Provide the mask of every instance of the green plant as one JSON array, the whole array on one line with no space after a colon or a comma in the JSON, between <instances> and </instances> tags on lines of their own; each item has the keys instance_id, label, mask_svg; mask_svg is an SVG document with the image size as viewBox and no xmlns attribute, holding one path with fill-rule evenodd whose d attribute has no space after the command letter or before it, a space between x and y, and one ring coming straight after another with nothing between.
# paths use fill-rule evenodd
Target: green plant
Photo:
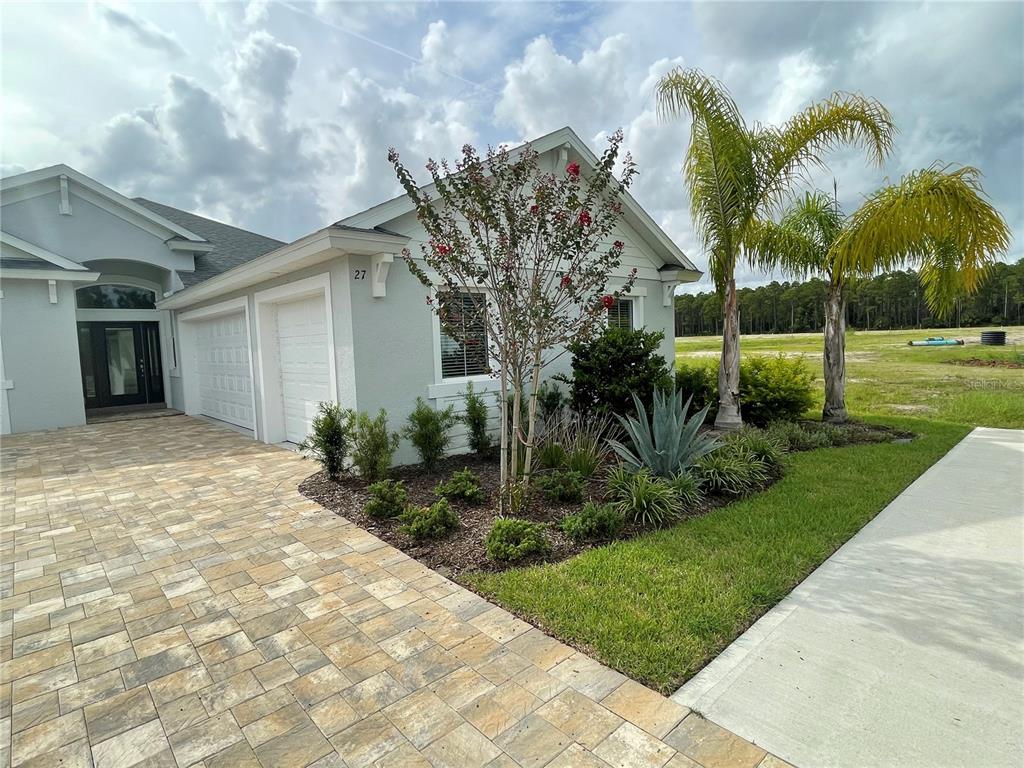
<instances>
[{"instance_id":1,"label":"green plant","mask_svg":"<svg viewBox=\"0 0 1024 768\"><path fill-rule=\"evenodd\" d=\"M307 451L320 462L330 479L337 479L342 472L351 447L352 434L352 412L336 403L322 402L318 406L318 412L312 423L312 431L300 445L300 450Z\"/></svg>"},{"instance_id":2,"label":"green plant","mask_svg":"<svg viewBox=\"0 0 1024 768\"><path fill-rule=\"evenodd\" d=\"M765 485L769 478L768 470L764 463L742 446L727 444L718 450L701 458L698 463L697 472L707 492L729 496L742 496L759 489Z\"/></svg>"},{"instance_id":3,"label":"green plant","mask_svg":"<svg viewBox=\"0 0 1024 768\"><path fill-rule=\"evenodd\" d=\"M779 439L765 430L746 426L740 430L726 435L726 442L731 445L739 446L751 453L767 467L774 470L781 467L782 455L788 443L784 445Z\"/></svg>"},{"instance_id":4,"label":"green plant","mask_svg":"<svg viewBox=\"0 0 1024 768\"><path fill-rule=\"evenodd\" d=\"M493 440L488 428L489 415L487 406L482 396L474 391L472 382L468 382L465 394L465 410L462 417L468 431L468 440L470 449L480 456L489 456L493 450Z\"/></svg>"},{"instance_id":5,"label":"green plant","mask_svg":"<svg viewBox=\"0 0 1024 768\"><path fill-rule=\"evenodd\" d=\"M805 451L834 446L835 433L837 428L823 424L810 427L798 422L778 421L770 423L764 430L767 436L782 446L784 450L793 451Z\"/></svg>"},{"instance_id":6,"label":"green plant","mask_svg":"<svg viewBox=\"0 0 1024 768\"><path fill-rule=\"evenodd\" d=\"M684 471L672 478L669 482L676 493L682 508L692 509L698 506L704 499L703 484L700 478L691 471Z\"/></svg>"},{"instance_id":7,"label":"green plant","mask_svg":"<svg viewBox=\"0 0 1024 768\"><path fill-rule=\"evenodd\" d=\"M789 357L780 354L776 356L752 356L744 359L740 371L742 412L745 419L752 424L762 426L776 420L798 420L814 404L813 374L804 362L803 356Z\"/></svg>"},{"instance_id":8,"label":"green plant","mask_svg":"<svg viewBox=\"0 0 1024 768\"><path fill-rule=\"evenodd\" d=\"M565 468L568 459L568 455L564 447L561 443L547 437L542 438L536 449L537 460L541 468L546 469L558 469Z\"/></svg>"},{"instance_id":9,"label":"green plant","mask_svg":"<svg viewBox=\"0 0 1024 768\"><path fill-rule=\"evenodd\" d=\"M661 350L664 333L620 328L609 328L592 340L569 345L569 350L572 354L572 379L560 378L571 386L569 394L572 407L576 413L588 415L597 412L612 414L628 414L634 410L632 393L641 393L642 402L649 406L651 391L670 387L672 379Z\"/></svg>"},{"instance_id":10,"label":"green plant","mask_svg":"<svg viewBox=\"0 0 1024 768\"><path fill-rule=\"evenodd\" d=\"M556 469L540 473L534 477L534 485L549 501L558 502L576 502L582 499L584 488L584 477L578 472L571 470L560 470Z\"/></svg>"},{"instance_id":11,"label":"green plant","mask_svg":"<svg viewBox=\"0 0 1024 768\"><path fill-rule=\"evenodd\" d=\"M372 498L364 506L364 512L370 516L378 519L393 518L399 516L403 511L407 502L407 493L402 481L382 480L371 484L368 488Z\"/></svg>"},{"instance_id":12,"label":"green plant","mask_svg":"<svg viewBox=\"0 0 1024 768\"><path fill-rule=\"evenodd\" d=\"M566 404L566 397L555 381L547 380L540 385L537 396L538 414L545 425L551 424L561 416Z\"/></svg>"},{"instance_id":13,"label":"green plant","mask_svg":"<svg viewBox=\"0 0 1024 768\"><path fill-rule=\"evenodd\" d=\"M448 431L457 423L458 419L454 412L454 407L450 405L442 410L436 410L418 396L415 408L408 418L409 423L403 434L411 441L418 452L425 469L429 472L435 468L439 460L443 457L451 439Z\"/></svg>"},{"instance_id":14,"label":"green plant","mask_svg":"<svg viewBox=\"0 0 1024 768\"><path fill-rule=\"evenodd\" d=\"M685 470L702 456L717 449L718 442L714 437L698 434L708 411L707 406L687 420L690 401L682 402L682 393L673 391L668 393L655 390L653 394L653 419L649 420L646 408L638 397L634 395L637 417L617 417L632 442L633 451L617 440L609 440L608 444L624 461L636 470L645 468L655 475L664 478L670 478Z\"/></svg>"},{"instance_id":15,"label":"green plant","mask_svg":"<svg viewBox=\"0 0 1024 768\"><path fill-rule=\"evenodd\" d=\"M451 500L460 499L470 503L480 503L486 498L486 494L481 487L479 477L467 467L454 473L448 481L439 483L435 489L435 494L440 498Z\"/></svg>"},{"instance_id":16,"label":"green plant","mask_svg":"<svg viewBox=\"0 0 1024 768\"><path fill-rule=\"evenodd\" d=\"M538 451L546 455L541 464L547 468L567 468L578 472L586 478L592 477L602 463L606 453L604 446L606 437L618 435L618 429L610 415L596 413L589 416L573 414L564 414L562 418L549 427L541 439ZM555 462L549 464L544 461Z\"/></svg>"},{"instance_id":17,"label":"green plant","mask_svg":"<svg viewBox=\"0 0 1024 768\"><path fill-rule=\"evenodd\" d=\"M713 421L717 411L718 400L717 395L717 378L714 371L709 367L700 364L690 365L679 362L675 374L675 386L677 391L690 400L692 407L697 410L708 407L707 420Z\"/></svg>"},{"instance_id":18,"label":"green plant","mask_svg":"<svg viewBox=\"0 0 1024 768\"><path fill-rule=\"evenodd\" d=\"M548 551L550 547L542 524L516 518L497 518L485 539L485 552L491 560L502 562L513 562L529 556L542 554Z\"/></svg>"},{"instance_id":19,"label":"green plant","mask_svg":"<svg viewBox=\"0 0 1024 768\"><path fill-rule=\"evenodd\" d=\"M359 470L362 477L371 482L381 479L385 476L390 468L394 452L398 446L399 438L398 433L388 433L386 412L382 408L376 417L371 418L368 414L359 413L354 418L352 462Z\"/></svg>"},{"instance_id":20,"label":"green plant","mask_svg":"<svg viewBox=\"0 0 1024 768\"><path fill-rule=\"evenodd\" d=\"M591 501L586 503L579 513L567 516L560 521L560 528L565 535L574 541L579 542L590 540L609 540L614 539L625 525L625 517L622 511L609 504L597 504Z\"/></svg>"},{"instance_id":21,"label":"green plant","mask_svg":"<svg viewBox=\"0 0 1024 768\"><path fill-rule=\"evenodd\" d=\"M679 498L670 480L653 475L646 468L633 472L623 467L620 471L614 471L606 488L610 503L628 519L644 526L660 527L673 521L680 516L682 509Z\"/></svg>"},{"instance_id":22,"label":"green plant","mask_svg":"<svg viewBox=\"0 0 1024 768\"><path fill-rule=\"evenodd\" d=\"M430 506L418 506L410 505L403 511L399 518L402 524L399 530L417 540L434 539L439 538L460 527L460 522L458 514L450 505L447 499L442 498Z\"/></svg>"}]
</instances>

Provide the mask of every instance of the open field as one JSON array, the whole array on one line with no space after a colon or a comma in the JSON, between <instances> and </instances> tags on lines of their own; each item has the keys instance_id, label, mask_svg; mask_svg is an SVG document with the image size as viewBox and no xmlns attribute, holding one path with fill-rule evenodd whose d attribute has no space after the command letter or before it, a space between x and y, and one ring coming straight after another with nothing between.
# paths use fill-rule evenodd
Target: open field
<instances>
[{"instance_id":1,"label":"open field","mask_svg":"<svg viewBox=\"0 0 1024 768\"><path fill-rule=\"evenodd\" d=\"M910 331L858 331L847 334L847 404L853 418L869 415L909 415L970 426L1024 428L1024 369L954 365L971 358L1024 361L1024 326L1007 328L1007 347L986 347L979 344L981 328L961 329L930 329ZM741 336L741 353L746 354L803 354L817 373L817 387L821 390L822 334L780 334ZM721 348L720 337L691 337L676 339L677 363L715 365ZM965 339L968 343L961 347L908 347L907 340L939 336Z\"/></svg>"}]
</instances>

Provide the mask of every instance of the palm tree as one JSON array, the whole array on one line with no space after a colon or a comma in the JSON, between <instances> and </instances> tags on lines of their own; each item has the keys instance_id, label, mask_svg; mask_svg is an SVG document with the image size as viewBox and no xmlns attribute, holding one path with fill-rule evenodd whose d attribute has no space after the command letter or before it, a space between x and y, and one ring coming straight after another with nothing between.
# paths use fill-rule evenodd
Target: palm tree
<instances>
[{"instance_id":1,"label":"palm tree","mask_svg":"<svg viewBox=\"0 0 1024 768\"><path fill-rule=\"evenodd\" d=\"M779 223L759 221L749 230L748 239L763 269L778 267L797 278L820 274L829 284L825 308L823 372L825 385L824 421L845 423L845 288L849 280L859 275L911 266L918 268L927 305L937 316L948 316L958 296L975 292L996 256L1009 250L1010 232L1002 216L986 201L977 170L969 166L953 170L935 166L908 174L899 183L877 190L849 217L844 216L834 193L812 192L799 199L785 212Z\"/></svg>"},{"instance_id":2,"label":"palm tree","mask_svg":"<svg viewBox=\"0 0 1024 768\"><path fill-rule=\"evenodd\" d=\"M858 95L839 93L800 112L781 127L746 123L724 85L696 70L675 69L664 76L657 85L658 108L662 118L674 118L687 113L692 119L691 137L684 167L684 180L690 197L691 213L709 259L709 267L717 290L723 297L723 344L718 376L719 406L715 427L729 430L742 426L739 404L739 312L734 275L737 262L742 258L757 262L746 241L753 222L771 217L786 202L793 182L811 167L823 167L822 153L844 144L865 148L870 161L881 164L891 148L894 128L890 114L881 104Z\"/></svg>"}]
</instances>

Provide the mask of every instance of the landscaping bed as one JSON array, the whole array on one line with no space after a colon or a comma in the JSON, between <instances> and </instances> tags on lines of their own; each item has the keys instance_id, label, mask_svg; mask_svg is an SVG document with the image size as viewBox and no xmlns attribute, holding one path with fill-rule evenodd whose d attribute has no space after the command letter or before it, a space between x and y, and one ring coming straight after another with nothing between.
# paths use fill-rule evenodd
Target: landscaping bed
<instances>
[{"instance_id":1,"label":"landscaping bed","mask_svg":"<svg viewBox=\"0 0 1024 768\"><path fill-rule=\"evenodd\" d=\"M1019 357L1015 359L1008 358L992 358L984 359L975 357L964 359L948 361L953 365L973 367L1003 368L1010 369L1024 369L1024 362Z\"/></svg>"}]
</instances>

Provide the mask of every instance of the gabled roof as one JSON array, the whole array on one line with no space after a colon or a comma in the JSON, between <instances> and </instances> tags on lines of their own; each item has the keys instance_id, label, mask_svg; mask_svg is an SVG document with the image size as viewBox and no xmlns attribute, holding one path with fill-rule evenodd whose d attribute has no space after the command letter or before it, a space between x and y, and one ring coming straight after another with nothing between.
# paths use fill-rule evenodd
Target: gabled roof
<instances>
[{"instance_id":1,"label":"gabled roof","mask_svg":"<svg viewBox=\"0 0 1024 768\"><path fill-rule=\"evenodd\" d=\"M210 251L195 255L195 272L182 271L178 273L185 287L194 285L252 260L284 245L281 241L146 199L137 196L133 201L148 210L195 233L213 246Z\"/></svg>"},{"instance_id":2,"label":"gabled roof","mask_svg":"<svg viewBox=\"0 0 1024 768\"><path fill-rule=\"evenodd\" d=\"M0 245L16 250L26 255L7 259L11 261L18 261L23 268L23 263L34 261L50 269L55 268L74 271L76 270L87 271L87 267L6 232L0 231ZM26 260L25 256L31 257Z\"/></svg>"},{"instance_id":3,"label":"gabled roof","mask_svg":"<svg viewBox=\"0 0 1024 768\"><path fill-rule=\"evenodd\" d=\"M701 273L682 251L633 197L627 192L623 200L626 221L633 226L650 247L663 258L665 264L691 274L695 280ZM404 194L338 221L335 226L350 226L364 228L377 228L415 209L408 196ZM575 152L586 165L594 166L600 161L590 148L570 127L566 126L527 143L540 155L564 146ZM423 188L426 193L432 195L436 194L435 185L431 184ZM522 151L527 145L523 144L509 152L514 155Z\"/></svg>"}]
</instances>

